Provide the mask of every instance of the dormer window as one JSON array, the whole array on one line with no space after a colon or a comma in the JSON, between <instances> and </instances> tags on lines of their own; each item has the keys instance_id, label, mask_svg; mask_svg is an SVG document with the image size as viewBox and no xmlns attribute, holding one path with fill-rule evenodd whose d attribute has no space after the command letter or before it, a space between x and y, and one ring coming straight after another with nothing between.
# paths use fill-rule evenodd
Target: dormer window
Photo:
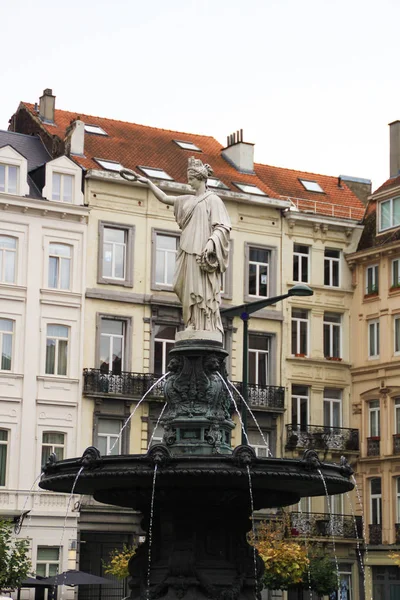
<instances>
[{"instance_id":1,"label":"dormer window","mask_svg":"<svg viewBox=\"0 0 400 600\"><path fill-rule=\"evenodd\" d=\"M62 202L69 203L73 203L73 184L74 176L62 173L53 172L52 191L52 200Z\"/></svg>"},{"instance_id":2,"label":"dormer window","mask_svg":"<svg viewBox=\"0 0 400 600\"><path fill-rule=\"evenodd\" d=\"M152 178L167 180L173 180L173 178L161 168L151 167L139 166L140 170L145 173L146 176Z\"/></svg>"},{"instance_id":3,"label":"dormer window","mask_svg":"<svg viewBox=\"0 0 400 600\"><path fill-rule=\"evenodd\" d=\"M268 195L257 186L253 184L244 183L240 183L234 182L234 185L241 191L248 194L258 195L263 196Z\"/></svg>"},{"instance_id":4,"label":"dormer window","mask_svg":"<svg viewBox=\"0 0 400 600\"><path fill-rule=\"evenodd\" d=\"M229 187L225 184L219 179L214 177L209 177L207 180L207 186L210 188L216 188L220 189L229 190Z\"/></svg>"},{"instance_id":5,"label":"dormer window","mask_svg":"<svg viewBox=\"0 0 400 600\"><path fill-rule=\"evenodd\" d=\"M379 232L390 228L400 226L400 197L396 197L379 203Z\"/></svg>"},{"instance_id":6,"label":"dormer window","mask_svg":"<svg viewBox=\"0 0 400 600\"><path fill-rule=\"evenodd\" d=\"M318 182L310 180L299 179L300 182L307 191L315 192L320 193L324 193L324 191Z\"/></svg>"},{"instance_id":7,"label":"dormer window","mask_svg":"<svg viewBox=\"0 0 400 600\"><path fill-rule=\"evenodd\" d=\"M3 192L11 194L18 194L18 174L19 168L16 166L5 164L0 164L0 192Z\"/></svg>"}]
</instances>

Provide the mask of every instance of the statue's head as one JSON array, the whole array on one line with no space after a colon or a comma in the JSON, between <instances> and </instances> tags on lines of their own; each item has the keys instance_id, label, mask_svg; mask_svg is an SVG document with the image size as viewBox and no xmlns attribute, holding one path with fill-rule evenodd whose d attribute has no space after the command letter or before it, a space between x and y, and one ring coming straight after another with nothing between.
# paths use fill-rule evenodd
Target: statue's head
<instances>
[{"instance_id":1,"label":"statue's head","mask_svg":"<svg viewBox=\"0 0 400 600\"><path fill-rule=\"evenodd\" d=\"M207 181L207 178L213 174L213 171L210 165L206 164L203 164L201 160L194 157L188 158L188 168L187 173L189 184L190 180Z\"/></svg>"}]
</instances>

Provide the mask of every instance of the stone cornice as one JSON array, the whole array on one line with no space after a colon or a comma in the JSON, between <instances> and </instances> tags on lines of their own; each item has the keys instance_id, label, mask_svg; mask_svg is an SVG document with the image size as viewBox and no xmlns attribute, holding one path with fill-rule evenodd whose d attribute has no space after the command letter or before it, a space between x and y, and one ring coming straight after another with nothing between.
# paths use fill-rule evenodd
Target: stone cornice
<instances>
[{"instance_id":1,"label":"stone cornice","mask_svg":"<svg viewBox=\"0 0 400 600\"><path fill-rule=\"evenodd\" d=\"M87 206L76 205L26 197L16 196L5 194L0 194L0 210L5 212L29 215L43 217L50 219L58 219L86 223L90 210Z\"/></svg>"}]
</instances>

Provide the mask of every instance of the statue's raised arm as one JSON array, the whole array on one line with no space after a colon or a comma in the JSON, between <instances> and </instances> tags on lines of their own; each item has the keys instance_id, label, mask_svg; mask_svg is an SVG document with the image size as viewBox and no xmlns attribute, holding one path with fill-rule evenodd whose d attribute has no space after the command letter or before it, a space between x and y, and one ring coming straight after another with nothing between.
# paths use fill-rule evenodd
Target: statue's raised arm
<instances>
[{"instance_id":1,"label":"statue's raised arm","mask_svg":"<svg viewBox=\"0 0 400 600\"><path fill-rule=\"evenodd\" d=\"M230 219L223 201L212 191L207 188L207 179L212 173L211 167L200 160L190 157L188 165L188 182L194 191L194 195L170 196L166 194L149 180L131 171L124 170L121 175L126 179L148 185L157 199L164 203L173 205L176 222L181 230L179 249L177 253L173 284L173 288L182 304L184 322L187 330L213 332L219 332L222 340L223 329L220 314L222 274L226 271L228 265L229 239L231 227Z\"/></svg>"}]
</instances>

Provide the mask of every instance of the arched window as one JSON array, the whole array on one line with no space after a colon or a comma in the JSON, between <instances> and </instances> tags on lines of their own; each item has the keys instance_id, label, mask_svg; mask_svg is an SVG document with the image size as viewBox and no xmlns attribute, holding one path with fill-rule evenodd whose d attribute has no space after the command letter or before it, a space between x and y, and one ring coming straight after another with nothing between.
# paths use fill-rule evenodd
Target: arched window
<instances>
[{"instance_id":1,"label":"arched window","mask_svg":"<svg viewBox=\"0 0 400 600\"><path fill-rule=\"evenodd\" d=\"M71 286L71 266L72 248L68 245L53 242L49 244L49 256L48 279L48 288L69 290Z\"/></svg>"}]
</instances>

